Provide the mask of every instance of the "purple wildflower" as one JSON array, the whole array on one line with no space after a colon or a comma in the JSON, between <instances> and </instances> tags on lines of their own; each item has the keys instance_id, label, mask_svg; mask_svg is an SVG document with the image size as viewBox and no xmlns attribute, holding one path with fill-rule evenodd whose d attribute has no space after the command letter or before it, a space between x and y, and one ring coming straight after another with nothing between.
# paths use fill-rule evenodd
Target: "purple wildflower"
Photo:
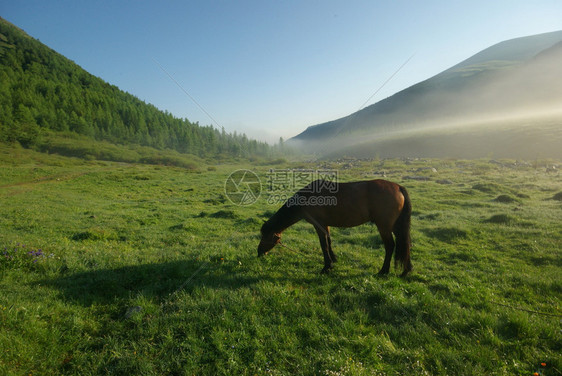
<instances>
[{"instance_id":1,"label":"purple wildflower","mask_svg":"<svg viewBox=\"0 0 562 376\"><path fill-rule=\"evenodd\" d=\"M36 250L38 251L28 251L27 254L31 256L40 257L44 255L41 249Z\"/></svg>"}]
</instances>

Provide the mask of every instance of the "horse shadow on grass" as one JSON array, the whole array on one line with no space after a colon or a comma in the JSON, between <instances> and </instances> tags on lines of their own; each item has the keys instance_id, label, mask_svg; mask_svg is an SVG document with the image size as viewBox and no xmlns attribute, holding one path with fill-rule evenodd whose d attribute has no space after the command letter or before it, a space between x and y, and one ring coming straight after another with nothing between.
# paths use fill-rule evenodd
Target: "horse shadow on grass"
<instances>
[{"instance_id":1,"label":"horse shadow on grass","mask_svg":"<svg viewBox=\"0 0 562 376\"><path fill-rule=\"evenodd\" d=\"M162 302L178 290L191 291L197 287L203 286L219 289L234 289L255 284L265 278L246 274L241 270L237 261L201 261L187 260L161 263L126 266L110 269L98 269L73 273L67 271L65 275L40 281L40 284L59 290L63 299L72 303L86 306L111 304L120 300L127 300L141 294L145 297ZM220 277L216 276L216 271L220 269Z\"/></svg>"},{"instance_id":2,"label":"horse shadow on grass","mask_svg":"<svg viewBox=\"0 0 562 376\"><path fill-rule=\"evenodd\" d=\"M279 273L284 266L276 263L272 258L269 262L255 257L248 257L237 260L224 260L220 258L208 260L183 260L100 269L94 269L76 272L66 270L56 277L37 281L42 285L58 290L62 299L71 303L88 307L98 305L109 305L119 301L128 301L139 295L157 302L164 302L177 292L182 291L190 293L197 288L203 287L217 289L235 290L256 285L264 282L300 284L304 285L325 283L324 278L329 278L318 273L320 265L310 270L310 274L297 276L293 273ZM332 278L347 278L340 273ZM290 266L295 268L297 260Z\"/></svg>"}]
</instances>

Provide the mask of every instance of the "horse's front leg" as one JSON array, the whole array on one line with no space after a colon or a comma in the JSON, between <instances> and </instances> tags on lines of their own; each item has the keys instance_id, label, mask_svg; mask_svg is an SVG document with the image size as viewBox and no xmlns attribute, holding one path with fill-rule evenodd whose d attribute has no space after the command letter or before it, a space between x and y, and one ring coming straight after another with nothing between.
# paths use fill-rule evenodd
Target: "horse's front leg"
<instances>
[{"instance_id":1,"label":"horse's front leg","mask_svg":"<svg viewBox=\"0 0 562 376\"><path fill-rule=\"evenodd\" d=\"M324 267L321 271L322 274L328 273L333 266L333 261L330 254L329 233L327 227L323 227L315 226L316 231L318 235L323 254L324 258Z\"/></svg>"},{"instance_id":2,"label":"horse's front leg","mask_svg":"<svg viewBox=\"0 0 562 376\"><path fill-rule=\"evenodd\" d=\"M326 227L327 235L327 244L330 257L333 263L337 262L337 258L332 248L332 243L330 234L330 230L329 226Z\"/></svg>"}]
</instances>

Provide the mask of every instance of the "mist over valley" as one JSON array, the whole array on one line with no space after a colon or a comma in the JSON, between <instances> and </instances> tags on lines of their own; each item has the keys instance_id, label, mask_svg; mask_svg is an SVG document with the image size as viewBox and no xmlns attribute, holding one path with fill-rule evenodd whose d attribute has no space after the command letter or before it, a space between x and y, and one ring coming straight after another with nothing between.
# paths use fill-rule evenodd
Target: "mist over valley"
<instances>
[{"instance_id":1,"label":"mist over valley","mask_svg":"<svg viewBox=\"0 0 562 376\"><path fill-rule=\"evenodd\" d=\"M504 41L486 49L451 68L346 117L310 127L289 141L293 146L326 156L385 157L413 156L478 158L488 156L521 158L562 157L562 129L562 31Z\"/></svg>"}]
</instances>

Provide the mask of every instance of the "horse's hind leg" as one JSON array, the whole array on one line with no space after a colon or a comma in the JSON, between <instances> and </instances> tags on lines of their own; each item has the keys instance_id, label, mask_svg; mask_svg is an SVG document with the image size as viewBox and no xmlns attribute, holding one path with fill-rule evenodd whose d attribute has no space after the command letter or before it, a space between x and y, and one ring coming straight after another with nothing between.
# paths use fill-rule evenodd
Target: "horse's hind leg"
<instances>
[{"instance_id":1,"label":"horse's hind leg","mask_svg":"<svg viewBox=\"0 0 562 376\"><path fill-rule=\"evenodd\" d=\"M385 248L385 256L382 268L379 272L381 275L389 273L391 260L394 250L395 246L395 242L391 232L387 232L379 231Z\"/></svg>"}]
</instances>

